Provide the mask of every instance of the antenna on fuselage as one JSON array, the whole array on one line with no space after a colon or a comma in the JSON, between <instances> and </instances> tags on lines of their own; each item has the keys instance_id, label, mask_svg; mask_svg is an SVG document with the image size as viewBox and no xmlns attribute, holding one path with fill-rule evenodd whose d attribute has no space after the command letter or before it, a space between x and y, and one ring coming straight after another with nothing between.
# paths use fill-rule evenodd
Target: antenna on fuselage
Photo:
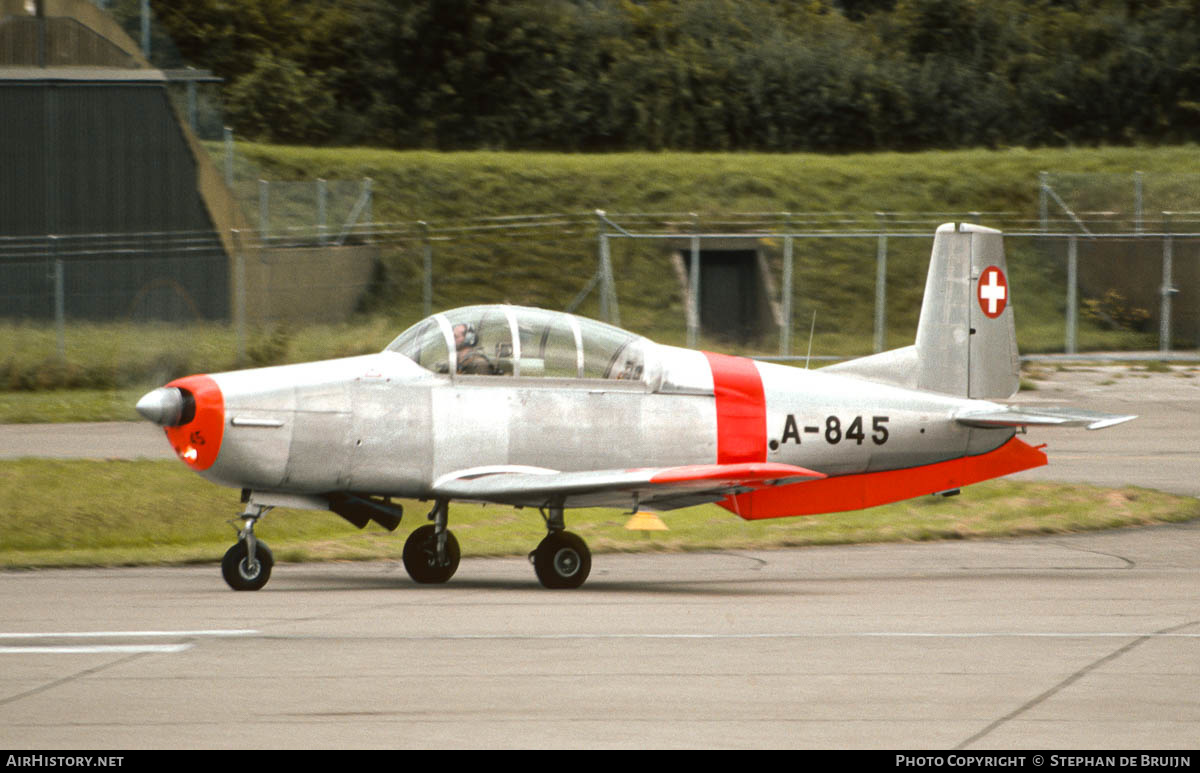
<instances>
[{"instance_id":1,"label":"antenna on fuselage","mask_svg":"<svg viewBox=\"0 0 1200 773\"><path fill-rule=\"evenodd\" d=\"M805 369L808 369L811 358L813 338L815 331L816 310L814 307L810 329L810 336L808 346L808 351L806 357Z\"/></svg>"}]
</instances>

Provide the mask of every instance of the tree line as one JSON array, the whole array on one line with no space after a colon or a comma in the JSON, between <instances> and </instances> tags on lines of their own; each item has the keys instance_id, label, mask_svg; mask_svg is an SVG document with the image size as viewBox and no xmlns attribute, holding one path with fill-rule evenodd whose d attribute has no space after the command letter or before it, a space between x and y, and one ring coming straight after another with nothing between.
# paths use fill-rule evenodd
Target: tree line
<instances>
[{"instance_id":1,"label":"tree line","mask_svg":"<svg viewBox=\"0 0 1200 773\"><path fill-rule=\"evenodd\" d=\"M279 143L370 145L399 148L594 151L639 150L848 151L1193 141L1200 126L1200 0L153 0L153 13L188 62L221 75L227 120L241 136Z\"/></svg>"}]
</instances>

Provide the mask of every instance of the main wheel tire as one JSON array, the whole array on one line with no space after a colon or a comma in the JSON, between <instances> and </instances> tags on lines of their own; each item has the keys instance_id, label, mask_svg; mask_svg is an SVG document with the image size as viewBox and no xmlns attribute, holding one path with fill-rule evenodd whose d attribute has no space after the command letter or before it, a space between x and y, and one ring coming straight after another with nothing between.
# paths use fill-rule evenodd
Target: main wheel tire
<instances>
[{"instance_id":1,"label":"main wheel tire","mask_svg":"<svg viewBox=\"0 0 1200 773\"><path fill-rule=\"evenodd\" d=\"M248 548L244 540L241 540L227 551L222 560L222 573L225 580L232 589L239 591L253 591L261 589L269 580L274 561L272 552L264 542L257 541L255 552L255 563L252 567L249 563Z\"/></svg>"},{"instance_id":2,"label":"main wheel tire","mask_svg":"<svg viewBox=\"0 0 1200 773\"><path fill-rule=\"evenodd\" d=\"M436 528L431 524L420 527L411 534L407 540L403 552L403 560L406 570L415 582L425 584L446 583L455 573L460 561L460 550L457 540L451 532L446 531L445 562L439 562L437 556Z\"/></svg>"},{"instance_id":3,"label":"main wheel tire","mask_svg":"<svg viewBox=\"0 0 1200 773\"><path fill-rule=\"evenodd\" d=\"M544 587L554 589L567 589L580 587L586 580L590 572L591 564L591 554L584 540L575 534L563 531L552 533L542 540L534 554L534 566L537 577Z\"/></svg>"}]
</instances>

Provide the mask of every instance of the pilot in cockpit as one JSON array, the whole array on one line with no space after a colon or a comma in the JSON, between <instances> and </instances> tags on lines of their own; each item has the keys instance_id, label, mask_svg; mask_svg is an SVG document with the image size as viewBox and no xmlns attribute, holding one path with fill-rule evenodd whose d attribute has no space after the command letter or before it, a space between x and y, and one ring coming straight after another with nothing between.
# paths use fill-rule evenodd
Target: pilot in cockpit
<instances>
[{"instance_id":1,"label":"pilot in cockpit","mask_svg":"<svg viewBox=\"0 0 1200 773\"><path fill-rule=\"evenodd\" d=\"M493 366L484 353L478 342L478 334L473 324L460 323L453 326L456 350L457 373L473 375L490 375L496 372Z\"/></svg>"}]
</instances>

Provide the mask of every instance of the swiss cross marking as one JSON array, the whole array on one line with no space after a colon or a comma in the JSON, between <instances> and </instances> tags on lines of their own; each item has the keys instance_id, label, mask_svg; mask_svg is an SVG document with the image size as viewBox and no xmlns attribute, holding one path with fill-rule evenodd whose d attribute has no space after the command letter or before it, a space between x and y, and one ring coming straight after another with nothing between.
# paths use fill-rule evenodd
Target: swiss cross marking
<instances>
[{"instance_id":1,"label":"swiss cross marking","mask_svg":"<svg viewBox=\"0 0 1200 773\"><path fill-rule=\"evenodd\" d=\"M977 287L977 295L980 306L984 314L989 318L996 318L1000 316L1006 307L1008 299L1008 291L1007 280L1003 272L997 266L990 266L982 272Z\"/></svg>"}]
</instances>

